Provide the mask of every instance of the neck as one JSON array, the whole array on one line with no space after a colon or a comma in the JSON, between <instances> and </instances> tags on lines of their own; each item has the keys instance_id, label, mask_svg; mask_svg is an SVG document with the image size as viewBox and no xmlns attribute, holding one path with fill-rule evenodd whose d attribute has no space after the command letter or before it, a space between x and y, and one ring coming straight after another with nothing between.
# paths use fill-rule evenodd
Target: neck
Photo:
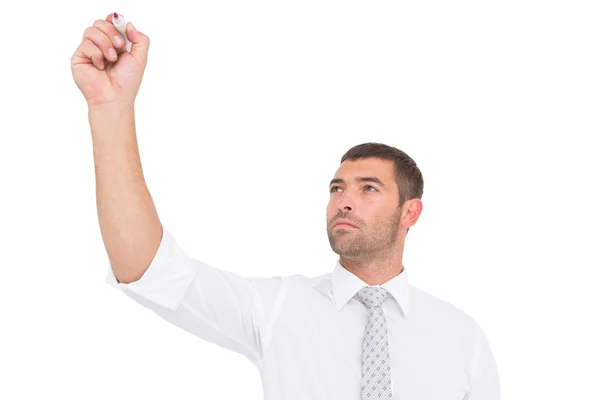
<instances>
[{"instance_id":1,"label":"neck","mask_svg":"<svg viewBox=\"0 0 600 400\"><path fill-rule=\"evenodd\" d=\"M377 285L381 285L386 282L399 275L404 269L402 262L402 256L400 255L399 259L383 261L379 260L371 260L367 262L359 262L341 257L339 261L342 266L366 283L372 286Z\"/></svg>"}]
</instances>

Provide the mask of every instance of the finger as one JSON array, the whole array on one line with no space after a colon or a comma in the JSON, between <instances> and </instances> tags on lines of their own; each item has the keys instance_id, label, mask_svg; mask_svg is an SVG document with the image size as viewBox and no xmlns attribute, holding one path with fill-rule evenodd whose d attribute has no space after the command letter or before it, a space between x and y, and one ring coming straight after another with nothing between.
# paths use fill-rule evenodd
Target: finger
<instances>
[{"instance_id":1,"label":"finger","mask_svg":"<svg viewBox=\"0 0 600 400\"><path fill-rule=\"evenodd\" d=\"M105 20L96 20L93 25L99 29L104 33L111 39L112 43L115 48L123 48L125 43L121 34L116 28L113 23Z\"/></svg>"},{"instance_id":2,"label":"finger","mask_svg":"<svg viewBox=\"0 0 600 400\"><path fill-rule=\"evenodd\" d=\"M97 46L89 39L85 39L79 47L79 51L83 57L89 59L89 62L96 66L99 69L104 69L104 56L101 49Z\"/></svg>"},{"instance_id":3,"label":"finger","mask_svg":"<svg viewBox=\"0 0 600 400\"><path fill-rule=\"evenodd\" d=\"M126 32L128 38L132 44L132 47L130 53L133 57L135 57L143 68L145 68L147 62L148 52L150 44L150 38L146 35L138 31L131 22L128 22L126 28Z\"/></svg>"},{"instance_id":4,"label":"finger","mask_svg":"<svg viewBox=\"0 0 600 400\"><path fill-rule=\"evenodd\" d=\"M112 40L101 30L94 26L91 26L85 29L84 36L84 40L87 39L91 40L95 45L99 47L103 54L106 59L112 62L116 61L118 58L116 51L113 46Z\"/></svg>"},{"instance_id":5,"label":"finger","mask_svg":"<svg viewBox=\"0 0 600 400\"><path fill-rule=\"evenodd\" d=\"M114 13L111 13L106 16L105 21L106 21L112 25L114 27L113 21L114 15ZM120 54L126 51L125 42L123 39L123 44L118 47L117 48L117 53ZM118 33L120 38L123 38L123 34L122 34L117 30ZM124 18L125 17L121 14L122 17Z\"/></svg>"}]
</instances>

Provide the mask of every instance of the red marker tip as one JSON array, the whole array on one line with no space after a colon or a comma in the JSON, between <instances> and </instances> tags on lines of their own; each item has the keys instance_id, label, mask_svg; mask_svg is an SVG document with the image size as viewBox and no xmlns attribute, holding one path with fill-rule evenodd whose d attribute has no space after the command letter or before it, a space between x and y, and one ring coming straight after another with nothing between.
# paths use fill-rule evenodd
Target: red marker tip
<instances>
[{"instance_id":1,"label":"red marker tip","mask_svg":"<svg viewBox=\"0 0 600 400\"><path fill-rule=\"evenodd\" d=\"M113 15L114 18L117 19L119 18L119 15L115 12Z\"/></svg>"}]
</instances>

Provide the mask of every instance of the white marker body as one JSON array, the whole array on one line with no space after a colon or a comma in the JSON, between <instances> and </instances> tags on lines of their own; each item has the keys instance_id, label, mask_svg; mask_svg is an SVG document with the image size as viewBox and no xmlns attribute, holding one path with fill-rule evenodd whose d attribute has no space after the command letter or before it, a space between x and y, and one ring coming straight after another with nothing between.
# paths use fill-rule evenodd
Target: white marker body
<instances>
[{"instance_id":1,"label":"white marker body","mask_svg":"<svg viewBox=\"0 0 600 400\"><path fill-rule=\"evenodd\" d=\"M120 16L120 13L118 18L114 18L114 15L113 18L113 24L116 28L122 35L125 41L125 44L127 52L130 52L132 44L128 39L127 37L126 30L127 23L121 15Z\"/></svg>"}]
</instances>

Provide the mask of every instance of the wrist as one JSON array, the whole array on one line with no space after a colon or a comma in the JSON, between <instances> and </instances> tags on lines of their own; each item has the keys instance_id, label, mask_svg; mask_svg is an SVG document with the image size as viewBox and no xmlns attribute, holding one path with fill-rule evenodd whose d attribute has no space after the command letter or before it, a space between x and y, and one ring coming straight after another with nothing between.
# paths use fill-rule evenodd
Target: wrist
<instances>
[{"instance_id":1,"label":"wrist","mask_svg":"<svg viewBox=\"0 0 600 400\"><path fill-rule=\"evenodd\" d=\"M102 115L112 115L133 114L134 110L134 104L123 102L113 101L111 102L95 104L88 104L88 114L91 115L101 114Z\"/></svg>"}]
</instances>

